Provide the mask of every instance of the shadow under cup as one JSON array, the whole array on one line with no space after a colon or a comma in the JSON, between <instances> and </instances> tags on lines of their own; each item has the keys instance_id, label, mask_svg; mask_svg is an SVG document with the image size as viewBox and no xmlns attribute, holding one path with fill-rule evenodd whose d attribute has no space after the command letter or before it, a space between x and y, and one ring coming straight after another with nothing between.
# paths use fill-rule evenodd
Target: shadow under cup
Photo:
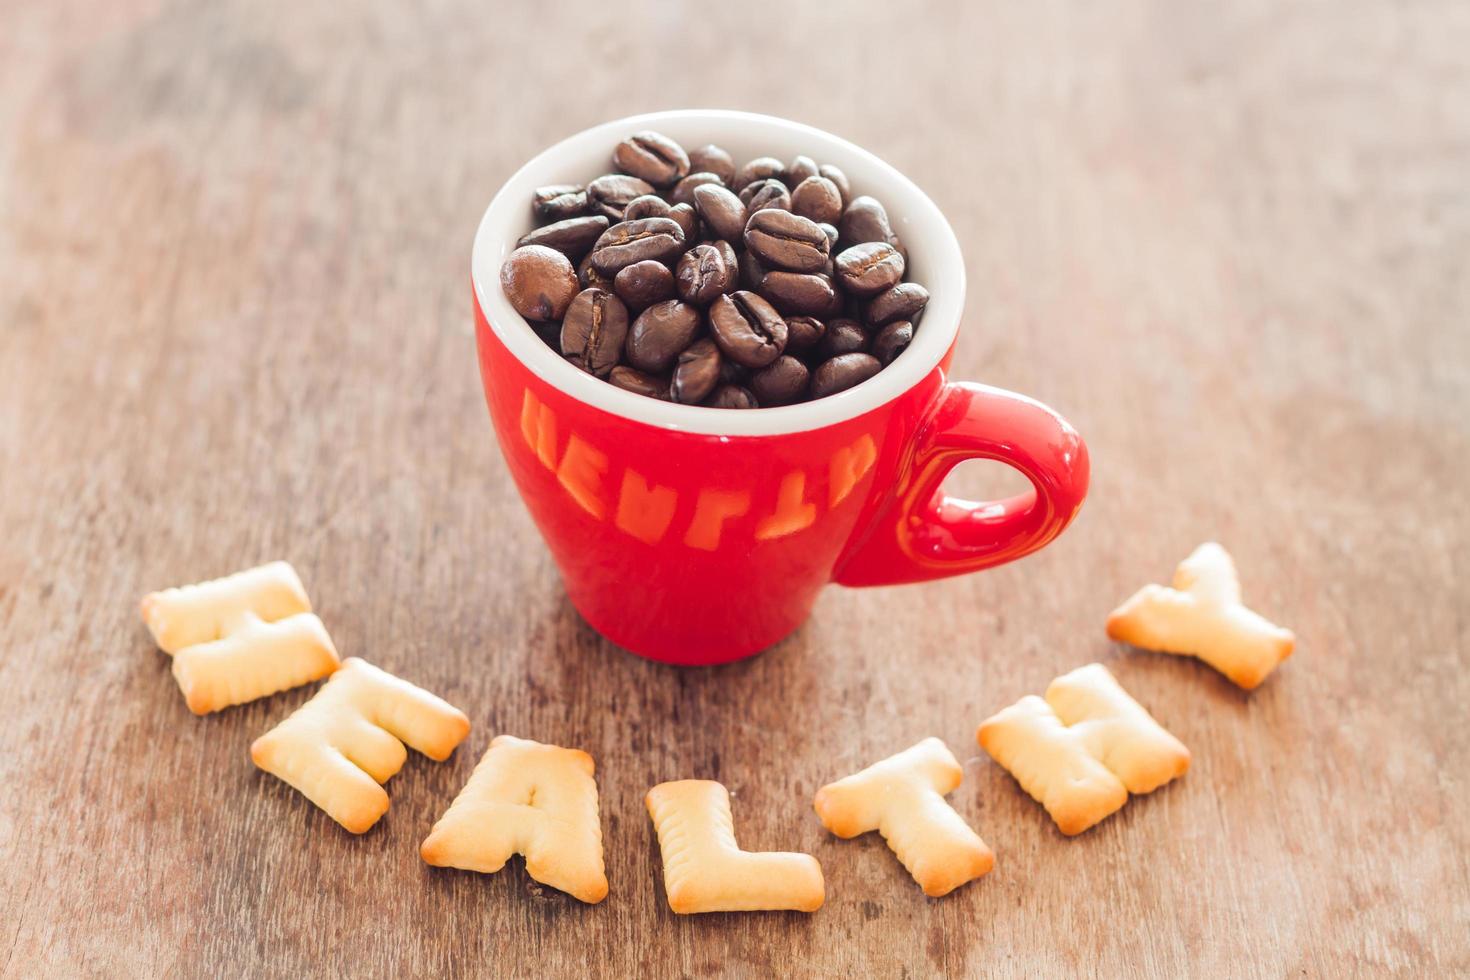
<instances>
[{"instance_id":1,"label":"shadow under cup","mask_svg":"<svg viewBox=\"0 0 1470 980\"><path fill-rule=\"evenodd\" d=\"M1080 505L1086 484L1086 447L1056 414L1019 395L945 382L965 293L963 264L953 232L934 204L913 184L879 159L832 135L784 120L735 112L692 110L633 117L585 130L542 153L511 178L488 207L476 237L472 262L479 361L489 409L506 465L561 571L570 599L586 620L609 640L639 655L679 664L715 664L761 651L801 625L823 585L914 581L967 571L1019 557L1054 538ZM611 169L611 150L619 141L642 129L656 129L691 149L713 141L741 162L765 154L787 160L801 153L845 170L856 193L882 200L909 253L909 279L925 286L932 296L908 349L874 378L829 398L779 408L737 411L679 405L635 395L581 372L544 344L507 302L498 285L499 266L531 224L532 191L549 183L583 183ZM944 474L961 458L999 458L1026 473L1036 492L962 514L937 491ZM1060 452L1064 474L1044 458Z\"/></svg>"}]
</instances>

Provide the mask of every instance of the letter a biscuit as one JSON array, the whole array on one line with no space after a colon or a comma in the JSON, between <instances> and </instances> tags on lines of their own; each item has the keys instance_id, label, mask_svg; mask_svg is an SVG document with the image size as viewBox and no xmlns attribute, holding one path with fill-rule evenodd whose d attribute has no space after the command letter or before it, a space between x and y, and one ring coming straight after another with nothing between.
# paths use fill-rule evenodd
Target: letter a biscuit
<instances>
[{"instance_id":1,"label":"letter a biscuit","mask_svg":"<svg viewBox=\"0 0 1470 980\"><path fill-rule=\"evenodd\" d=\"M1153 584L1143 587L1109 616L1106 627L1108 637L1141 648L1175 654L1196 656L1248 691L1259 685L1274 668L1292 654L1295 640L1291 631L1276 626L1242 604L1238 576L1233 560L1221 545L1211 542L1201 545L1176 568L1172 589Z\"/></svg>"},{"instance_id":2,"label":"letter a biscuit","mask_svg":"<svg viewBox=\"0 0 1470 980\"><path fill-rule=\"evenodd\" d=\"M141 615L159 647L173 657L172 671L191 711L200 715L263 697L325 677L338 668L339 656L321 621L314 614L299 577L289 564L278 561L216 580L148 594L141 602Z\"/></svg>"},{"instance_id":3,"label":"letter a biscuit","mask_svg":"<svg viewBox=\"0 0 1470 980\"><path fill-rule=\"evenodd\" d=\"M983 722L976 735L980 744L1001 766L1009 770L1026 792L1044 806L1064 835L1080 834L1124 806L1130 793L1146 794L1184 773L1191 762L1188 749L1154 720L1118 683L1101 664L1092 663L1055 679L1047 689L1045 699L1029 695Z\"/></svg>"},{"instance_id":4,"label":"letter a biscuit","mask_svg":"<svg viewBox=\"0 0 1470 980\"><path fill-rule=\"evenodd\" d=\"M671 910L680 914L727 911L788 910L812 912L820 908L824 900L824 881L819 863L809 854L781 852L748 852L740 849L735 839L728 792L719 782L703 780L683 780L662 783L649 790L645 801L658 835L663 858L665 889Z\"/></svg>"},{"instance_id":5,"label":"letter a biscuit","mask_svg":"<svg viewBox=\"0 0 1470 980\"><path fill-rule=\"evenodd\" d=\"M538 881L588 903L598 903L608 894L593 759L585 752L502 735L494 739L465 786L421 845L421 856L430 865L490 873L498 872L513 853L525 855L527 873Z\"/></svg>"},{"instance_id":6,"label":"letter a biscuit","mask_svg":"<svg viewBox=\"0 0 1470 980\"><path fill-rule=\"evenodd\" d=\"M293 786L351 833L362 833L369 829L389 808L389 798L381 786L402 768L408 755L404 743L436 761L444 761L467 735L471 724L463 713L438 697L357 658L349 658L308 702L252 744L251 755L256 765Z\"/></svg>"},{"instance_id":7,"label":"letter a biscuit","mask_svg":"<svg viewBox=\"0 0 1470 980\"><path fill-rule=\"evenodd\" d=\"M963 780L961 766L941 740L931 737L904 751L818 790L813 804L824 826L839 837L851 838L876 829L927 895L938 898L993 869L994 853L943 798Z\"/></svg>"}]
</instances>

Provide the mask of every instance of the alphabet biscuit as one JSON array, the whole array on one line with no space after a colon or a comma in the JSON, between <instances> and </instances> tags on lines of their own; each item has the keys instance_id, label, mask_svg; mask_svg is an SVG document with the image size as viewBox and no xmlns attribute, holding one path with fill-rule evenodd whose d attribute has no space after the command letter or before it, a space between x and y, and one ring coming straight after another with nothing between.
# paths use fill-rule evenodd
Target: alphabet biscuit
<instances>
[{"instance_id":1,"label":"alphabet biscuit","mask_svg":"<svg viewBox=\"0 0 1470 980\"><path fill-rule=\"evenodd\" d=\"M1106 627L1108 637L1145 649L1198 657L1244 689L1252 689L1293 652L1295 639L1292 632L1275 625L1242 604L1238 576L1233 560L1223 547L1213 541L1200 546L1176 568L1172 588L1151 584L1138 591L1109 616Z\"/></svg>"},{"instance_id":2,"label":"alphabet biscuit","mask_svg":"<svg viewBox=\"0 0 1470 980\"><path fill-rule=\"evenodd\" d=\"M649 791L645 801L656 829L663 857L665 889L671 910L680 914L726 911L785 910L812 912L820 908L824 900L824 881L819 863L808 854L781 852L748 852L740 849L735 839L728 792L718 781L682 780L658 784Z\"/></svg>"},{"instance_id":3,"label":"alphabet biscuit","mask_svg":"<svg viewBox=\"0 0 1470 980\"><path fill-rule=\"evenodd\" d=\"M939 897L993 869L994 853L943 798L963 780L961 766L941 740L931 737L908 749L820 789L813 804L824 826L839 837L850 838L876 829L929 897Z\"/></svg>"},{"instance_id":4,"label":"alphabet biscuit","mask_svg":"<svg viewBox=\"0 0 1470 980\"><path fill-rule=\"evenodd\" d=\"M1078 835L1122 807L1130 794L1148 793L1184 773L1191 762L1189 750L1155 721L1142 706L1129 696L1102 665L1093 663L1056 678L1047 689L1045 699L1029 695L985 721L976 733L980 745L1002 766L1011 772L1025 791L1044 806L1063 834Z\"/></svg>"},{"instance_id":5,"label":"alphabet biscuit","mask_svg":"<svg viewBox=\"0 0 1470 980\"><path fill-rule=\"evenodd\" d=\"M402 768L407 756L404 743L436 761L444 761L467 735L471 724L463 713L438 697L357 658L349 658L308 702L252 744L251 755L255 764L293 786L351 833L362 833L369 829L389 807L389 799L381 785Z\"/></svg>"},{"instance_id":6,"label":"alphabet biscuit","mask_svg":"<svg viewBox=\"0 0 1470 980\"><path fill-rule=\"evenodd\" d=\"M299 577L288 563L277 561L219 579L148 594L141 602L141 615L159 647L173 657L172 671L191 711L200 715L253 700L320 679L338 669L338 654L320 619L313 614Z\"/></svg>"},{"instance_id":7,"label":"alphabet biscuit","mask_svg":"<svg viewBox=\"0 0 1470 980\"><path fill-rule=\"evenodd\" d=\"M593 759L585 752L503 735L495 737L465 786L421 845L421 857L431 865L490 873L498 872L514 852L525 855L527 872L536 880L589 903L598 903L608 894Z\"/></svg>"}]
</instances>

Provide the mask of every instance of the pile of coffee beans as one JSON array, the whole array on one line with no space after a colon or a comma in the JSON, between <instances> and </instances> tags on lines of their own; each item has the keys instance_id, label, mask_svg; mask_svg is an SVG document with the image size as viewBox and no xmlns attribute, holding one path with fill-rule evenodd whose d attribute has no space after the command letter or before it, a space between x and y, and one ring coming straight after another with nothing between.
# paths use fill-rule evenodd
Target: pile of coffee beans
<instances>
[{"instance_id":1,"label":"pile of coffee beans","mask_svg":"<svg viewBox=\"0 0 1470 980\"><path fill-rule=\"evenodd\" d=\"M832 395L867 380L892 362L909 345L929 295L922 285L904 281L907 255L880 202L869 196L853 196L844 172L801 155L788 163L762 156L737 167L728 152L711 144L689 152L661 133L640 131L615 146L611 159L617 170L586 183L546 186L534 191L533 212L544 224L523 237L500 269L504 294L544 341L579 368L629 391L675 402L734 410L778 406Z\"/></svg>"}]
</instances>

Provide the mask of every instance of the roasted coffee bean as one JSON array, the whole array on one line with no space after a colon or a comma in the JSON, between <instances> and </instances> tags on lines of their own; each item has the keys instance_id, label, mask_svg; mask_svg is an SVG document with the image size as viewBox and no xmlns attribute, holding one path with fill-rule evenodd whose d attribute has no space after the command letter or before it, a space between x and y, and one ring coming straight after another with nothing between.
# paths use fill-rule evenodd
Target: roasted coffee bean
<instances>
[{"instance_id":1,"label":"roasted coffee bean","mask_svg":"<svg viewBox=\"0 0 1470 980\"><path fill-rule=\"evenodd\" d=\"M625 390L648 397L665 400L669 398L669 383L667 379L663 379L624 365L613 368L607 379L611 383Z\"/></svg>"},{"instance_id":2,"label":"roasted coffee bean","mask_svg":"<svg viewBox=\"0 0 1470 980\"><path fill-rule=\"evenodd\" d=\"M588 184L586 190L589 208L595 213L604 215L614 222L623 220L624 211L629 203L638 197L654 193L654 187L641 179L623 174L608 174L597 178Z\"/></svg>"},{"instance_id":3,"label":"roasted coffee bean","mask_svg":"<svg viewBox=\"0 0 1470 980\"><path fill-rule=\"evenodd\" d=\"M700 223L695 209L690 204L679 204L670 209L668 217L679 225L684 234L683 248L687 249L698 242L700 229Z\"/></svg>"},{"instance_id":4,"label":"roasted coffee bean","mask_svg":"<svg viewBox=\"0 0 1470 980\"><path fill-rule=\"evenodd\" d=\"M713 144L707 144L689 153L691 173L707 172L716 174L727 187L733 182L735 171L733 159L727 151Z\"/></svg>"},{"instance_id":5,"label":"roasted coffee bean","mask_svg":"<svg viewBox=\"0 0 1470 980\"><path fill-rule=\"evenodd\" d=\"M852 199L850 183L846 175L840 168L830 164L823 164L818 169L818 174L832 182L837 188L841 196L844 208Z\"/></svg>"},{"instance_id":6,"label":"roasted coffee bean","mask_svg":"<svg viewBox=\"0 0 1470 980\"><path fill-rule=\"evenodd\" d=\"M768 271L764 265L753 253L748 250L740 254L739 260L740 270L740 280L742 288L751 291L758 291L762 280Z\"/></svg>"},{"instance_id":7,"label":"roasted coffee bean","mask_svg":"<svg viewBox=\"0 0 1470 980\"><path fill-rule=\"evenodd\" d=\"M809 371L806 365L795 357L783 355L761 370L753 374L750 380L750 388L763 406L780 406L796 401L804 395L809 381Z\"/></svg>"},{"instance_id":8,"label":"roasted coffee bean","mask_svg":"<svg viewBox=\"0 0 1470 980\"><path fill-rule=\"evenodd\" d=\"M791 211L815 222L830 224L839 220L843 211L840 192L831 181L819 176L814 176L806 179L796 186L791 195Z\"/></svg>"},{"instance_id":9,"label":"roasted coffee bean","mask_svg":"<svg viewBox=\"0 0 1470 980\"><path fill-rule=\"evenodd\" d=\"M817 272L827 263L829 244L826 236L814 222L788 211L767 209L753 212L748 220L743 238L748 249L753 252L767 265L796 272Z\"/></svg>"},{"instance_id":10,"label":"roasted coffee bean","mask_svg":"<svg viewBox=\"0 0 1470 980\"><path fill-rule=\"evenodd\" d=\"M753 409L759 407L755 397L745 388L731 384L725 384L720 387L703 403L706 407L728 409Z\"/></svg>"},{"instance_id":11,"label":"roasted coffee bean","mask_svg":"<svg viewBox=\"0 0 1470 980\"><path fill-rule=\"evenodd\" d=\"M583 258L577 268L578 283L581 288L595 288L613 289L613 279L597 271L592 265L590 251L587 256Z\"/></svg>"},{"instance_id":12,"label":"roasted coffee bean","mask_svg":"<svg viewBox=\"0 0 1470 980\"><path fill-rule=\"evenodd\" d=\"M608 228L597 241L592 250L592 266L605 275L613 275L629 265L643 260L672 261L683 251L684 234L680 224L668 217L651 217L618 223Z\"/></svg>"},{"instance_id":13,"label":"roasted coffee bean","mask_svg":"<svg viewBox=\"0 0 1470 980\"><path fill-rule=\"evenodd\" d=\"M518 240L518 246L541 245L559 250L574 262L581 259L609 226L609 220L605 216L596 215L565 219L534 230Z\"/></svg>"},{"instance_id":14,"label":"roasted coffee bean","mask_svg":"<svg viewBox=\"0 0 1470 980\"><path fill-rule=\"evenodd\" d=\"M565 254L542 245L529 245L516 248L501 266L500 277L502 289L513 308L525 318L533 320L561 319L578 290L576 271Z\"/></svg>"},{"instance_id":15,"label":"roasted coffee bean","mask_svg":"<svg viewBox=\"0 0 1470 980\"><path fill-rule=\"evenodd\" d=\"M841 249L868 242L887 242L893 233L885 210L880 202L869 196L864 195L853 199L843 211L839 224L839 244Z\"/></svg>"},{"instance_id":16,"label":"roasted coffee bean","mask_svg":"<svg viewBox=\"0 0 1470 980\"><path fill-rule=\"evenodd\" d=\"M635 314L655 303L674 298L676 292L674 275L666 265L654 260L644 260L625 267L615 275L612 288Z\"/></svg>"},{"instance_id":17,"label":"roasted coffee bean","mask_svg":"<svg viewBox=\"0 0 1470 980\"><path fill-rule=\"evenodd\" d=\"M868 304L865 310L865 319L870 326L879 326L899 319L915 321L927 304L929 297L927 290L919 284L910 282L902 282L873 298Z\"/></svg>"},{"instance_id":18,"label":"roasted coffee bean","mask_svg":"<svg viewBox=\"0 0 1470 980\"><path fill-rule=\"evenodd\" d=\"M895 320L882 327L872 339L871 352L885 367L892 363L912 342L914 330L913 326L908 320Z\"/></svg>"},{"instance_id":19,"label":"roasted coffee bean","mask_svg":"<svg viewBox=\"0 0 1470 980\"><path fill-rule=\"evenodd\" d=\"M715 185L702 185L694 189L694 203L699 216L715 237L733 242L740 242L747 218L746 207L734 193L723 187Z\"/></svg>"},{"instance_id":20,"label":"roasted coffee bean","mask_svg":"<svg viewBox=\"0 0 1470 980\"><path fill-rule=\"evenodd\" d=\"M753 368L764 367L782 354L787 340L787 325L772 306L757 294L743 290L716 298L710 308L709 319L713 337L724 354L741 365Z\"/></svg>"},{"instance_id":21,"label":"roasted coffee bean","mask_svg":"<svg viewBox=\"0 0 1470 980\"><path fill-rule=\"evenodd\" d=\"M653 304L636 318L628 334L624 352L627 363L645 372L660 373L668 369L680 352L689 346L700 326L702 318L698 309L676 299Z\"/></svg>"},{"instance_id":22,"label":"roasted coffee bean","mask_svg":"<svg viewBox=\"0 0 1470 980\"><path fill-rule=\"evenodd\" d=\"M835 255L837 251L837 245L839 234L838 230L834 224L819 221L818 226L828 238L829 244L829 255Z\"/></svg>"},{"instance_id":23,"label":"roasted coffee bean","mask_svg":"<svg viewBox=\"0 0 1470 980\"><path fill-rule=\"evenodd\" d=\"M624 210L622 220L627 221L636 220L649 217L668 217L672 206L661 197L656 194L647 194L638 197L629 202Z\"/></svg>"},{"instance_id":24,"label":"roasted coffee bean","mask_svg":"<svg viewBox=\"0 0 1470 980\"><path fill-rule=\"evenodd\" d=\"M826 326L822 321L810 316L798 315L785 317L788 329L786 352L792 354L801 354L814 348L822 339L826 331Z\"/></svg>"},{"instance_id":25,"label":"roasted coffee bean","mask_svg":"<svg viewBox=\"0 0 1470 980\"><path fill-rule=\"evenodd\" d=\"M641 179L657 187L669 187L690 172L690 161L685 151L678 143L663 135L652 131L636 133L618 144L613 153L614 164L625 173Z\"/></svg>"},{"instance_id":26,"label":"roasted coffee bean","mask_svg":"<svg viewBox=\"0 0 1470 980\"><path fill-rule=\"evenodd\" d=\"M759 157L748 162L736 171L731 188L738 193L751 183L756 181L774 178L779 179L784 173L785 168L782 162L772 157Z\"/></svg>"},{"instance_id":27,"label":"roasted coffee bean","mask_svg":"<svg viewBox=\"0 0 1470 980\"><path fill-rule=\"evenodd\" d=\"M853 246L839 253L834 261L837 279L843 288L852 295L863 297L872 297L897 285L903 279L904 261L899 252L886 242L868 242Z\"/></svg>"},{"instance_id":28,"label":"roasted coffee bean","mask_svg":"<svg viewBox=\"0 0 1470 980\"><path fill-rule=\"evenodd\" d=\"M825 397L853 387L876 374L882 367L877 358L865 353L848 353L831 358L818 366L812 374L810 385L811 395L816 398Z\"/></svg>"},{"instance_id":29,"label":"roasted coffee bean","mask_svg":"<svg viewBox=\"0 0 1470 980\"><path fill-rule=\"evenodd\" d=\"M669 193L669 201L674 204L694 204L694 190L699 186L710 184L723 187L723 182L718 175L708 172L696 172L690 174L679 181Z\"/></svg>"},{"instance_id":30,"label":"roasted coffee bean","mask_svg":"<svg viewBox=\"0 0 1470 980\"><path fill-rule=\"evenodd\" d=\"M826 330L818 346L818 353L823 359L866 350L869 338L867 333L857 321L849 318L837 318L828 322Z\"/></svg>"},{"instance_id":31,"label":"roasted coffee bean","mask_svg":"<svg viewBox=\"0 0 1470 980\"><path fill-rule=\"evenodd\" d=\"M577 184L561 184L542 187L535 190L533 198L533 210L537 217L544 220L557 221L582 215L588 207L587 194L582 186Z\"/></svg>"},{"instance_id":32,"label":"roasted coffee bean","mask_svg":"<svg viewBox=\"0 0 1470 980\"><path fill-rule=\"evenodd\" d=\"M725 241L696 245L679 259L675 272L679 296L686 302L702 306L707 305L720 295L734 291L738 278L738 266L734 251Z\"/></svg>"},{"instance_id":33,"label":"roasted coffee bean","mask_svg":"<svg viewBox=\"0 0 1470 980\"><path fill-rule=\"evenodd\" d=\"M829 315L832 310L836 297L832 280L824 274L798 273L775 269L765 275L758 290L781 314Z\"/></svg>"},{"instance_id":34,"label":"roasted coffee bean","mask_svg":"<svg viewBox=\"0 0 1470 980\"><path fill-rule=\"evenodd\" d=\"M752 370L737 363L729 358L722 358L720 383L744 386L747 382Z\"/></svg>"},{"instance_id":35,"label":"roasted coffee bean","mask_svg":"<svg viewBox=\"0 0 1470 980\"><path fill-rule=\"evenodd\" d=\"M792 191L808 178L818 175L818 166L812 158L798 154L786 168L782 176L783 180Z\"/></svg>"},{"instance_id":36,"label":"roasted coffee bean","mask_svg":"<svg viewBox=\"0 0 1470 980\"><path fill-rule=\"evenodd\" d=\"M597 288L580 291L569 306L562 322L560 349L565 357L583 370L598 377L605 377L621 358L629 327L628 309L614 293Z\"/></svg>"},{"instance_id":37,"label":"roasted coffee bean","mask_svg":"<svg viewBox=\"0 0 1470 980\"><path fill-rule=\"evenodd\" d=\"M696 404L704 400L715 388L719 381L722 357L716 345L709 337L696 341L679 354L670 389L673 400L683 404Z\"/></svg>"},{"instance_id":38,"label":"roasted coffee bean","mask_svg":"<svg viewBox=\"0 0 1470 980\"><path fill-rule=\"evenodd\" d=\"M903 260L906 268L908 264L908 253L899 235L896 232L889 237L889 243L899 254Z\"/></svg>"},{"instance_id":39,"label":"roasted coffee bean","mask_svg":"<svg viewBox=\"0 0 1470 980\"><path fill-rule=\"evenodd\" d=\"M747 214L752 214L756 211L769 208L789 211L791 204L790 192L781 181L774 179L767 179L750 184L740 192L740 199L745 206Z\"/></svg>"}]
</instances>

